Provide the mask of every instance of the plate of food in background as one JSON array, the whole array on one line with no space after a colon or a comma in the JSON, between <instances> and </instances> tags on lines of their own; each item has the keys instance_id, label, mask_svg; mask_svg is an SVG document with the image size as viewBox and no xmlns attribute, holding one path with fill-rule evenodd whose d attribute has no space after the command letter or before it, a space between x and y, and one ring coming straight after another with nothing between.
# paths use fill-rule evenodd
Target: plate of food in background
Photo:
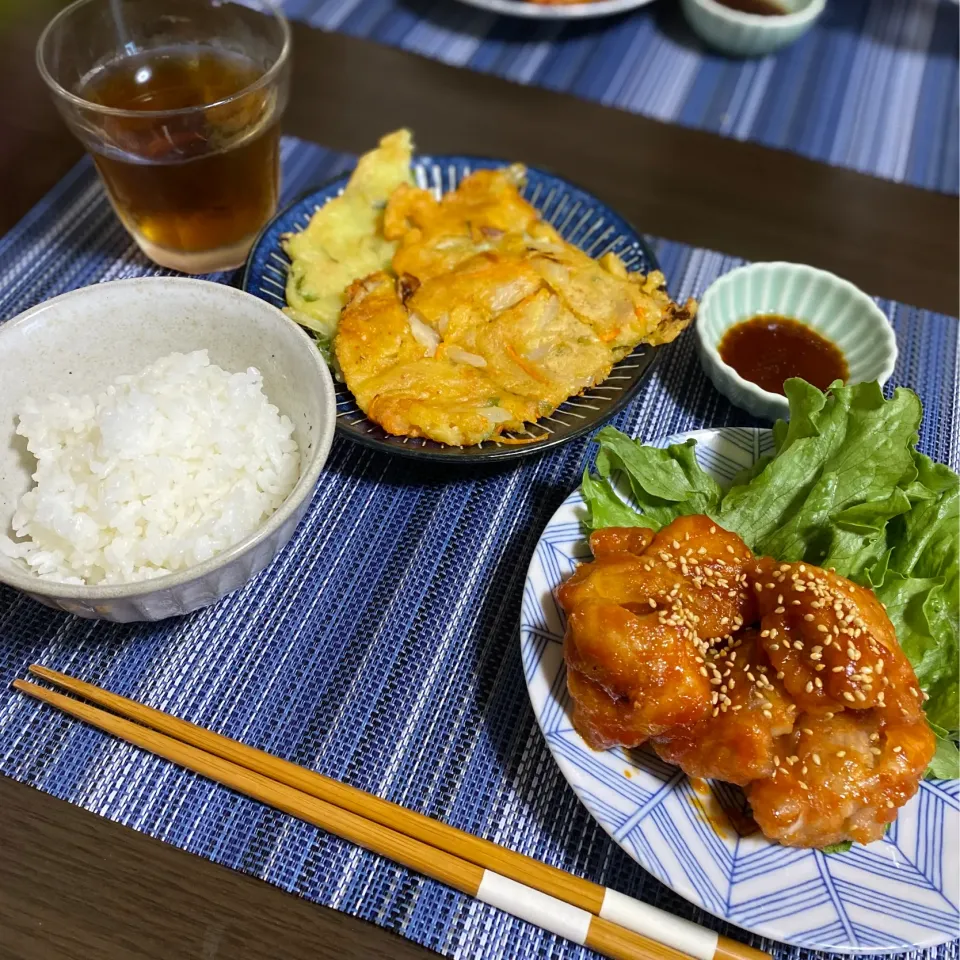
<instances>
[{"instance_id":1,"label":"plate of food in background","mask_svg":"<svg viewBox=\"0 0 960 960\"><path fill-rule=\"evenodd\" d=\"M561 20L584 19L625 13L646 5L653 0L589 0L585 3L580 0L461 0L472 6L502 15L513 16L529 19L550 20Z\"/></svg>"},{"instance_id":2,"label":"plate of food in background","mask_svg":"<svg viewBox=\"0 0 960 960\"><path fill-rule=\"evenodd\" d=\"M792 419L771 429L726 428L695 431L645 445L608 427L599 433L597 465L547 524L529 567L521 615L521 651L529 694L548 747L569 783L605 831L637 862L676 892L722 919L766 937L812 949L852 953L931 947L956 936L960 877L960 783L957 779L957 475L914 450L922 410L916 394L900 389L887 401L876 383L834 388L828 395L796 379L787 383Z\"/></svg>"},{"instance_id":3,"label":"plate of food in background","mask_svg":"<svg viewBox=\"0 0 960 960\"><path fill-rule=\"evenodd\" d=\"M279 307L311 333L337 379L337 430L362 443L394 453L436 460L505 459L537 453L586 433L619 411L636 393L659 347L670 342L690 324L697 305L671 302L653 253L628 223L587 193L543 171L486 159L455 156L413 157L410 133L398 130L361 158L356 169L294 203L270 223L254 245L243 280L244 289Z\"/></svg>"}]
</instances>

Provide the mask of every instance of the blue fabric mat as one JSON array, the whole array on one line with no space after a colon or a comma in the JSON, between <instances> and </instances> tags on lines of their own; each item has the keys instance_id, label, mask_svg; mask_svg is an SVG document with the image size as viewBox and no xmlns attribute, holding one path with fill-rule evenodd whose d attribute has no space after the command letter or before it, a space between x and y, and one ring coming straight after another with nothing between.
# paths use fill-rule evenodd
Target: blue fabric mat
<instances>
[{"instance_id":1,"label":"blue fabric mat","mask_svg":"<svg viewBox=\"0 0 960 960\"><path fill-rule=\"evenodd\" d=\"M543 525L577 481L591 453L587 440L508 466L459 469L386 457L338 439L305 520L275 564L243 590L206 611L154 625L110 625L56 613L0 586L0 772L155 837L308 898L380 924L451 957L517 958L544 955L570 960L593 955L299 822L87 728L11 691L8 684L37 660L305 765L732 935L751 939L689 905L647 875L603 834L566 785L547 750L528 703L518 651L517 626L526 567ZM0 317L7 319L30 305L85 283L160 272L138 253L112 214L88 162L83 161L0 245ZM883 300L902 349L893 381L918 389L927 408L920 448L957 468L957 321ZM688 334L662 357L640 395L615 422L646 438L706 425L751 424L751 419L728 404L705 380ZM675 295L697 294L737 261L714 253L661 242L657 249ZM351 159L288 139L284 143L285 193L290 198L348 165ZM958 943L903 956L957 960ZM802 960L809 952L764 942L779 960Z\"/></svg>"},{"instance_id":2,"label":"blue fabric mat","mask_svg":"<svg viewBox=\"0 0 960 960\"><path fill-rule=\"evenodd\" d=\"M795 44L764 58L736 60L707 50L687 26L676 0L663 0L621 16L584 21L535 22L499 16L450 0L283 0L289 15L318 27L367 38L469 68L560 91L655 118L792 151L831 164L943 192L958 193L958 5L950 0L829 0L826 11L812 30ZM616 144L598 145L614 151Z\"/></svg>"}]
</instances>

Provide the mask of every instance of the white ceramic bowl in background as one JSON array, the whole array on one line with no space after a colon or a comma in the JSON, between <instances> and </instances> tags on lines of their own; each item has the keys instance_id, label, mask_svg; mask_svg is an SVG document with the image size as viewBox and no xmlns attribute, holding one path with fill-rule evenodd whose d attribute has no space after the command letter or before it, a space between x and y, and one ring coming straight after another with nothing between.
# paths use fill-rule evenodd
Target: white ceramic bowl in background
<instances>
[{"instance_id":1,"label":"white ceramic bowl in background","mask_svg":"<svg viewBox=\"0 0 960 960\"><path fill-rule=\"evenodd\" d=\"M718 346L725 332L733 325L758 314L780 314L808 325L841 348L849 368L848 384L877 380L882 386L893 373L897 357L896 339L889 321L872 299L849 282L831 273L804 265L774 262L753 264L735 269L716 280L703 295L698 309L696 327L699 348L704 370L715 386L736 405L757 416L772 420L788 417L789 407L785 397L765 390L745 379L721 359Z\"/></svg>"},{"instance_id":2,"label":"white ceramic bowl in background","mask_svg":"<svg viewBox=\"0 0 960 960\"><path fill-rule=\"evenodd\" d=\"M723 53L741 57L766 55L795 41L810 28L825 8L826 0L778 0L788 13L778 16L765 16L737 11L714 0L681 0L681 6L689 24L702 40Z\"/></svg>"},{"instance_id":3,"label":"white ceramic bowl in background","mask_svg":"<svg viewBox=\"0 0 960 960\"><path fill-rule=\"evenodd\" d=\"M198 609L235 590L268 565L291 536L309 502L332 441L336 416L334 391L329 371L309 337L275 307L256 297L227 286L206 281L169 277L150 277L108 282L78 289L40 304L0 326L0 531L8 534L16 502L31 485L35 464L22 437L15 435L16 415L24 396L45 397L54 391L68 396L96 392L122 374L135 374L166 354L206 349L212 361L231 373L255 366L262 372L266 396L293 422L301 457L300 478L288 498L260 529L231 548L185 571L141 582L107 586L75 586L39 579L20 562L0 556L0 580L45 604L77 615L119 621L156 620Z\"/></svg>"}]
</instances>

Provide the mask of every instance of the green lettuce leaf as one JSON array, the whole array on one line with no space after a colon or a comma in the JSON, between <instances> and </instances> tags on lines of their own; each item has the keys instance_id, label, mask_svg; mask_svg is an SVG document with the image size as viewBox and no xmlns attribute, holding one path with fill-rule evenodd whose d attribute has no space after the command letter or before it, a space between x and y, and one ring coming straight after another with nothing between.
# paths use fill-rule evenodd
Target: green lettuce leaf
<instances>
[{"instance_id":1,"label":"green lettuce leaf","mask_svg":"<svg viewBox=\"0 0 960 960\"><path fill-rule=\"evenodd\" d=\"M792 379L784 384L792 412L786 428L777 426L777 455L748 483L732 488L724 498L718 519L723 526L738 532L754 550L788 561L803 559L850 574L855 563L865 557L875 561L888 519L909 509L909 499L897 489L902 481L916 479L913 451L922 411L918 397L909 390L897 390L892 400L885 399L877 383L837 386L827 395L802 380Z\"/></svg>"},{"instance_id":2,"label":"green lettuce leaf","mask_svg":"<svg viewBox=\"0 0 960 960\"><path fill-rule=\"evenodd\" d=\"M680 515L709 513L715 510L721 495L719 485L700 468L695 455L695 440L662 449L638 444L614 428L603 428L594 439L601 444L596 463L599 477L613 480L619 472L627 479L633 500L647 520L657 529Z\"/></svg>"},{"instance_id":3,"label":"green lettuce leaf","mask_svg":"<svg viewBox=\"0 0 960 960\"><path fill-rule=\"evenodd\" d=\"M886 607L902 647L913 665L921 686L929 697L926 707L928 719L954 740L960 733L960 682L958 678L960 619L960 478L945 466L934 463L922 455L915 454L917 476L910 486L913 503L909 511L890 523L887 532L888 551L868 572L866 578Z\"/></svg>"},{"instance_id":4,"label":"green lettuce leaf","mask_svg":"<svg viewBox=\"0 0 960 960\"><path fill-rule=\"evenodd\" d=\"M614 491L609 479L602 477L592 477L586 469L583 475L581 491L588 509L588 525L591 530L614 526L647 526L658 530L660 525L653 523L626 504Z\"/></svg>"},{"instance_id":5,"label":"green lettuce leaf","mask_svg":"<svg viewBox=\"0 0 960 960\"><path fill-rule=\"evenodd\" d=\"M946 731L931 723L931 727L938 736L936 752L930 763L926 772L927 778L947 780L952 779L960 779L960 751L955 741L948 736Z\"/></svg>"},{"instance_id":6,"label":"green lettuce leaf","mask_svg":"<svg viewBox=\"0 0 960 960\"><path fill-rule=\"evenodd\" d=\"M822 852L826 854L832 854L843 853L849 851L853 845L853 841L842 841L837 843L828 845L822 848Z\"/></svg>"},{"instance_id":7,"label":"green lettuce leaf","mask_svg":"<svg viewBox=\"0 0 960 960\"><path fill-rule=\"evenodd\" d=\"M632 511L635 517L642 517L642 524L657 529L681 515L715 512L722 493L720 487L698 464L695 455L695 440L663 449L641 445L612 427L602 428L594 439L601 445L596 462L598 477L592 482L607 481L608 487L601 492L605 497L608 492L614 496L612 484L618 476L624 477L628 483L631 497L641 512ZM585 491L584 495L593 516L593 506Z\"/></svg>"}]
</instances>

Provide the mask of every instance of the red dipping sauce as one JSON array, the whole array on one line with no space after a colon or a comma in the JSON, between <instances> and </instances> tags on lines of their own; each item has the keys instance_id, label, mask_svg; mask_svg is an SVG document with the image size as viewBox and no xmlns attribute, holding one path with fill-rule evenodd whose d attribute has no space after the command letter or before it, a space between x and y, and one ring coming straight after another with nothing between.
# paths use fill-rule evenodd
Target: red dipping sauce
<instances>
[{"instance_id":1,"label":"red dipping sauce","mask_svg":"<svg viewBox=\"0 0 960 960\"><path fill-rule=\"evenodd\" d=\"M790 13L787 9L773 0L714 0L719 4L728 8L745 13L764 16L781 16Z\"/></svg>"},{"instance_id":2,"label":"red dipping sauce","mask_svg":"<svg viewBox=\"0 0 960 960\"><path fill-rule=\"evenodd\" d=\"M837 346L805 324L787 317L770 314L761 314L736 324L726 331L718 346L719 356L743 378L772 393L784 395L783 383L787 379L799 376L823 391L835 380L847 381L849 374L849 367L843 354Z\"/></svg>"}]
</instances>

